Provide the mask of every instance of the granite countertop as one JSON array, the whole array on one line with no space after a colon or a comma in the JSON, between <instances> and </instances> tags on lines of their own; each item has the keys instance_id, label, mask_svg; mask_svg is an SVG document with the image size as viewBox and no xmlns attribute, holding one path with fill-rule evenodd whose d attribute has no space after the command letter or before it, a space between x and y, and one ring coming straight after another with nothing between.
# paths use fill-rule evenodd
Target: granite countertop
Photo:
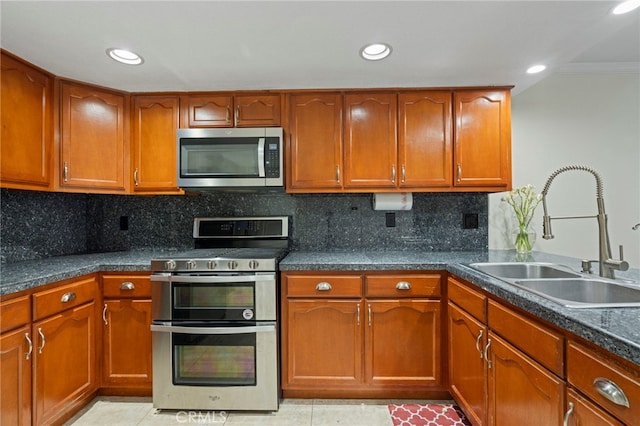
<instances>
[{"instance_id":1,"label":"granite countertop","mask_svg":"<svg viewBox=\"0 0 640 426\"><path fill-rule=\"evenodd\" d=\"M435 252L373 251L291 252L279 264L281 271L343 271L396 270L446 270L477 285L487 291L547 321L599 345L607 350L640 365L640 308L584 309L569 309L472 269L466 265L475 262L516 261L514 251L502 251L490 250L469 252ZM18 292L43 285L100 271L150 271L150 260L178 251L175 249L146 250L66 256L4 264L0 264L0 296ZM580 259L535 252L524 260L561 264L580 271ZM634 270L619 275L640 282L640 270Z\"/></svg>"},{"instance_id":2,"label":"granite countertop","mask_svg":"<svg viewBox=\"0 0 640 426\"><path fill-rule=\"evenodd\" d=\"M640 308L620 308L572 309L563 307L553 302L477 271L466 265L475 262L505 262L520 261L513 250L491 250L482 252L293 252L280 262L280 271L354 271L387 270L446 270L476 285L490 293L536 316L601 346L605 349L635 363L640 365ZM579 271L581 267L580 259L538 252L534 252L524 260L529 261L554 263L563 265ZM638 269L616 275L639 282L640 271Z\"/></svg>"}]
</instances>

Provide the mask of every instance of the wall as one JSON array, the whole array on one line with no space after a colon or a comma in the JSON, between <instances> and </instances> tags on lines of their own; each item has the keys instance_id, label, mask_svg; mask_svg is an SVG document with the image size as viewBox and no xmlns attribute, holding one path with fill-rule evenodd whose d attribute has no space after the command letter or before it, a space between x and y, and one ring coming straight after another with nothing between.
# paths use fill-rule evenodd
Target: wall
<instances>
[{"instance_id":1,"label":"wall","mask_svg":"<svg viewBox=\"0 0 640 426\"><path fill-rule=\"evenodd\" d=\"M385 227L385 212L372 210L372 194L318 195L289 195L282 193L214 193L191 196L131 196L63 194L8 190L2 190L2 232L1 249L3 262L74 253L129 250L151 248L172 248L185 249L193 247L192 226L194 217L282 215L292 216L292 248L300 250L408 250L412 249L430 251L455 250L486 250L488 243L488 228L487 223L488 199L486 194L414 194L413 210L396 212L396 228ZM477 213L479 217L479 229L462 229L463 213ZM120 230L120 219L127 216L128 230Z\"/></svg>"},{"instance_id":2,"label":"wall","mask_svg":"<svg viewBox=\"0 0 640 426\"><path fill-rule=\"evenodd\" d=\"M640 74L554 74L512 98L513 186L517 187L530 183L540 192L550 174L561 167L574 164L587 165L598 171L604 183L604 194L611 244L614 256L618 258L618 245L623 244L626 258L634 268L640 267L640 229L634 232L631 227L640 222ZM555 239L542 241L542 204L533 219L538 236L534 249L546 252L588 259L598 259L598 232L596 219L564 220L551 221ZM594 215L597 211L595 197L595 180L591 174L583 172L565 172L555 178L550 188L548 199L549 215L554 216ZM491 194L489 204L489 248L512 248L509 234L506 230L512 228L512 215L507 205L501 202L502 194Z\"/></svg>"}]
</instances>

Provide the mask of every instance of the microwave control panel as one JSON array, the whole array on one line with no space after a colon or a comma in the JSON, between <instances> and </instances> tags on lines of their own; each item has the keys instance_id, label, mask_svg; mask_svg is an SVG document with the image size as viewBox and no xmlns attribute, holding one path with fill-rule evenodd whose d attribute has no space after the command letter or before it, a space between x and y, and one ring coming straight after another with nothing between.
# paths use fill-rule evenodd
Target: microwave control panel
<instances>
[{"instance_id":1,"label":"microwave control panel","mask_svg":"<svg viewBox=\"0 0 640 426\"><path fill-rule=\"evenodd\" d=\"M267 178L280 178L280 161L279 142L278 138L267 137L265 145L265 174Z\"/></svg>"}]
</instances>

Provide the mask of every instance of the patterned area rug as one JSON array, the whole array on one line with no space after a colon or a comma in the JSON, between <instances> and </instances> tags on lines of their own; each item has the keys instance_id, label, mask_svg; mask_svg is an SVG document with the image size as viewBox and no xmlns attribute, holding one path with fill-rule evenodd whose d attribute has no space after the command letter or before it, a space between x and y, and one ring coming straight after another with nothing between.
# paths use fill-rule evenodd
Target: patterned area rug
<instances>
[{"instance_id":1,"label":"patterned area rug","mask_svg":"<svg viewBox=\"0 0 640 426\"><path fill-rule=\"evenodd\" d=\"M471 426L471 424L457 405L451 404L428 404L424 405L414 404L390 404L388 408L391 415L394 426Z\"/></svg>"}]
</instances>

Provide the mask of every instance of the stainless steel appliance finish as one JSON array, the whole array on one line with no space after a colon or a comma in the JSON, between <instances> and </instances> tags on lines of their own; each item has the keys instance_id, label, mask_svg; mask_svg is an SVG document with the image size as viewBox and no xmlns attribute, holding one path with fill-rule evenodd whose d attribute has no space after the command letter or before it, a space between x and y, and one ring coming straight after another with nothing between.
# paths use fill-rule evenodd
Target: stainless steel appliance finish
<instances>
[{"instance_id":1,"label":"stainless steel appliance finish","mask_svg":"<svg viewBox=\"0 0 640 426\"><path fill-rule=\"evenodd\" d=\"M199 218L194 221L194 236L196 249L152 260L152 272L153 402L155 408L187 410L278 410L279 400L277 290L277 261L285 254L288 243L288 217L246 218Z\"/></svg>"},{"instance_id":2,"label":"stainless steel appliance finish","mask_svg":"<svg viewBox=\"0 0 640 426\"><path fill-rule=\"evenodd\" d=\"M284 187L283 160L283 128L268 127L266 128L221 128L177 129L177 178L178 186L189 189L202 190L217 188L252 187L256 188L275 187Z\"/></svg>"}]
</instances>

